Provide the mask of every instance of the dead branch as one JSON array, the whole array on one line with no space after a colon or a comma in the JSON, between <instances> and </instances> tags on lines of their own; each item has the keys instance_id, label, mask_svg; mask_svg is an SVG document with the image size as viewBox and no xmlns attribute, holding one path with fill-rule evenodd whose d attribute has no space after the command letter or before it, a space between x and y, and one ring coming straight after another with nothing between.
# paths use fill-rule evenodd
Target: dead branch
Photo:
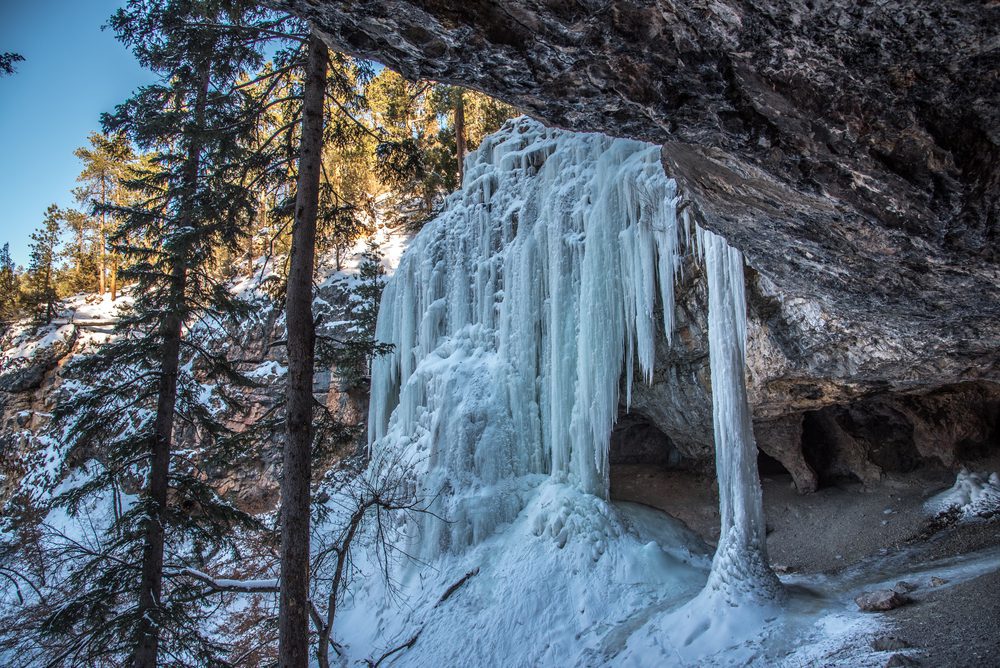
<instances>
[{"instance_id":1,"label":"dead branch","mask_svg":"<svg viewBox=\"0 0 1000 668\"><path fill-rule=\"evenodd\" d=\"M370 668L377 668L386 659L402 650L411 648L417 641L423 629L421 629L406 642L386 652L374 662L370 660L365 661Z\"/></svg>"},{"instance_id":2,"label":"dead branch","mask_svg":"<svg viewBox=\"0 0 1000 668\"><path fill-rule=\"evenodd\" d=\"M435 608L442 604L473 577L479 573L480 570L478 567L468 572L461 578L447 589L435 605Z\"/></svg>"}]
</instances>

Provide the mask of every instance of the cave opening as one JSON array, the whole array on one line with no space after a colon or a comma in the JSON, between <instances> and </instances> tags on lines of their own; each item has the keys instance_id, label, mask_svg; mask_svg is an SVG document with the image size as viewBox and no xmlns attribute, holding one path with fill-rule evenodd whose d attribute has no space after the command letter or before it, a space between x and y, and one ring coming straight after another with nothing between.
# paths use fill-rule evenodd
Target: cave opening
<instances>
[{"instance_id":1,"label":"cave opening","mask_svg":"<svg viewBox=\"0 0 1000 668\"><path fill-rule=\"evenodd\" d=\"M670 469L681 467L684 459L668 437L647 417L637 412L623 412L619 417L611 432L609 448L609 463L612 467L623 465L650 466Z\"/></svg>"},{"instance_id":2,"label":"cave opening","mask_svg":"<svg viewBox=\"0 0 1000 668\"><path fill-rule=\"evenodd\" d=\"M758 447L758 472L761 478L767 477L790 476L789 470L777 459L769 455Z\"/></svg>"},{"instance_id":3,"label":"cave opening","mask_svg":"<svg viewBox=\"0 0 1000 668\"><path fill-rule=\"evenodd\" d=\"M821 486L835 485L844 482L859 482L870 486L889 476L904 476L921 470L990 467L1000 458L1000 385L987 382L966 382L943 387L924 394L881 393L803 413L801 419L801 455L817 475Z\"/></svg>"},{"instance_id":4,"label":"cave opening","mask_svg":"<svg viewBox=\"0 0 1000 668\"><path fill-rule=\"evenodd\" d=\"M714 472L702 461L684 455L672 440L649 418L641 413L621 411L611 434L609 451L610 499L614 502L638 503L658 509L681 521L709 542L718 540L720 525L718 506L718 490Z\"/></svg>"}]
</instances>

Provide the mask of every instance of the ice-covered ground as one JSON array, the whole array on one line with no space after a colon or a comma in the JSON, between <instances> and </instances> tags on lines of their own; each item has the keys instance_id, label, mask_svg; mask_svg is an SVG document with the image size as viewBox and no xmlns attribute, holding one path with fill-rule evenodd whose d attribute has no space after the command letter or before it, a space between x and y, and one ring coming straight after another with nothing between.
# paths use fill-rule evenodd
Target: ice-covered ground
<instances>
[{"instance_id":1,"label":"ice-covered ground","mask_svg":"<svg viewBox=\"0 0 1000 668\"><path fill-rule=\"evenodd\" d=\"M345 665L378 657L416 637L416 641L381 664L396 666L581 666L679 667L713 666L881 668L895 651L873 650L872 639L892 632L882 616L859 611L854 599L864 591L891 588L902 579L928 589L931 577L943 578L951 587L998 568L1000 549L922 563L912 550L871 558L841 573L781 575L787 594L780 603L718 610L703 592L712 559L706 545L670 517L640 504L607 503L562 483L540 480L524 509L515 519L472 548L439 557L425 565L400 561L391 594L369 553L362 554L361 572L336 625L335 638L345 646ZM443 601L442 597L469 573L475 573ZM919 656L918 649L901 651Z\"/></svg>"}]
</instances>

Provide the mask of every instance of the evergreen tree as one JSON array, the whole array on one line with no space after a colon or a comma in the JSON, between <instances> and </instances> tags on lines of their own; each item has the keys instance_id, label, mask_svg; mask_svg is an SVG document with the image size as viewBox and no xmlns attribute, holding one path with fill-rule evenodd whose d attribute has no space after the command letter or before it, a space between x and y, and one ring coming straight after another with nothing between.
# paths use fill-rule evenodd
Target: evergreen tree
<instances>
[{"instance_id":1,"label":"evergreen tree","mask_svg":"<svg viewBox=\"0 0 1000 668\"><path fill-rule=\"evenodd\" d=\"M97 244L93 238L93 226L90 217L75 209L61 210L61 217L67 232L72 233L72 239L68 241L62 255L67 261L67 267L61 278L62 286L66 293L98 292L98 282L97 277L99 257Z\"/></svg>"},{"instance_id":2,"label":"evergreen tree","mask_svg":"<svg viewBox=\"0 0 1000 668\"><path fill-rule=\"evenodd\" d=\"M75 191L78 201L89 206L95 217L91 225L94 230L97 264L98 290L102 295L106 292L109 279L113 284L116 280L114 267L118 264L115 260L110 261L107 252L107 242L109 230L108 212L125 204L123 182L129 178L135 155L126 137L120 134L113 136L94 132L88 138L90 148L82 147L75 150L73 154L83 162L84 168L77 179L84 185ZM112 300L116 296L113 289Z\"/></svg>"},{"instance_id":3,"label":"evergreen tree","mask_svg":"<svg viewBox=\"0 0 1000 668\"><path fill-rule=\"evenodd\" d=\"M329 359L348 388L366 385L370 378L372 361L377 357L392 351L392 345L378 341L375 334L379 306L385 285L385 272L381 248L374 235L369 238L361 259L356 281L342 281L342 287L348 294L348 303L341 320L349 323L346 328L350 333L348 337L331 341L323 340L323 359Z\"/></svg>"},{"instance_id":4,"label":"evergreen tree","mask_svg":"<svg viewBox=\"0 0 1000 668\"><path fill-rule=\"evenodd\" d=\"M281 489L281 559L279 625L279 664L287 668L307 668L309 654L309 531L311 504L312 423L314 410L313 385L315 346L315 326L312 312L315 247L324 123L324 102L328 61L328 49L315 32L309 39L304 91L295 212L286 302L288 373L286 396L286 428Z\"/></svg>"},{"instance_id":5,"label":"evergreen tree","mask_svg":"<svg viewBox=\"0 0 1000 668\"><path fill-rule=\"evenodd\" d=\"M31 234L30 259L22 300L29 309L37 322L50 323L55 314L58 297L55 285L61 228L60 223L62 213L54 203L47 209L43 226Z\"/></svg>"},{"instance_id":6,"label":"evergreen tree","mask_svg":"<svg viewBox=\"0 0 1000 668\"><path fill-rule=\"evenodd\" d=\"M0 335L17 318L19 311L19 282L16 268L9 251L9 244L5 243L0 250Z\"/></svg>"},{"instance_id":7,"label":"evergreen tree","mask_svg":"<svg viewBox=\"0 0 1000 668\"><path fill-rule=\"evenodd\" d=\"M258 156L252 151L259 100L245 92L242 82L263 63L261 34L273 32L285 19L241 0L134 0L112 17L110 25L143 65L162 75L162 82L141 89L104 121L107 132L121 133L154 156L126 182L137 202L114 207L120 219L109 243L125 260L122 276L135 283L133 311L119 321L117 339L78 364L78 373L102 379L59 408L56 417L74 447L100 451L100 472L61 499L73 511L87 495L120 487L127 480L141 480L139 499L120 514L104 533L101 548L79 558L68 581L69 600L53 612L43 629L60 647L59 661L73 665L127 661L135 666L220 664L224 646L203 634L200 622L207 613L200 603L197 584L183 577L186 568L201 566L204 552L227 546L234 527L256 524L217 497L205 482L198 463L172 451L177 420L198 433L201 465L228 454L233 438L202 399L202 380L215 378L219 403L240 409L226 390L249 384L222 353L184 332L214 330L198 324L233 322L246 314L218 279L214 262L221 248L234 252L255 215L256 198L249 179Z\"/></svg>"},{"instance_id":8,"label":"evergreen tree","mask_svg":"<svg viewBox=\"0 0 1000 668\"><path fill-rule=\"evenodd\" d=\"M477 147L484 136L499 129L503 121L516 115L516 111L511 107L479 93L458 87L422 82L408 82L399 74L386 69L382 71L365 86L364 94L372 110L372 117L382 138L376 150L377 160L375 168L379 178L397 194L396 208L404 211L402 218L413 227L418 227L434 213L444 196L461 186L465 154Z\"/></svg>"}]
</instances>

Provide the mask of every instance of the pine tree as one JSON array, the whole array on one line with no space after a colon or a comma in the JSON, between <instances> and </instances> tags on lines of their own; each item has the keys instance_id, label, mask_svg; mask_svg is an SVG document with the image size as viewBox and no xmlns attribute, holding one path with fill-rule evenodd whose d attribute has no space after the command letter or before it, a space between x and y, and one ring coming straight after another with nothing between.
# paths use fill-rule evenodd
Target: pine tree
<instances>
[{"instance_id":1,"label":"pine tree","mask_svg":"<svg viewBox=\"0 0 1000 668\"><path fill-rule=\"evenodd\" d=\"M365 86L365 96L371 107L377 130L383 137L377 148L376 171L380 179L399 195L398 207L404 209L412 202L420 202L419 208L403 216L411 227L418 227L433 214L445 195L462 185L465 154L477 147L484 136L497 130L503 121L516 115L516 111L511 107L479 93L454 86L434 84L429 82L409 82L395 72L383 70Z\"/></svg>"},{"instance_id":2,"label":"pine tree","mask_svg":"<svg viewBox=\"0 0 1000 668\"><path fill-rule=\"evenodd\" d=\"M19 282L16 268L9 251L9 244L5 243L0 250L0 335L17 318L20 306L18 297L19 291Z\"/></svg>"},{"instance_id":3,"label":"pine tree","mask_svg":"<svg viewBox=\"0 0 1000 668\"><path fill-rule=\"evenodd\" d=\"M316 229L318 207L324 121L324 101L328 60L327 47L315 33L309 39L304 91L294 226L286 301L287 344L289 361L286 401L286 431L281 489L281 562L279 624L279 664L284 668L304 668L308 665L309 583L309 530L311 503L310 488L311 482L314 356L315 352L315 331L312 311Z\"/></svg>"},{"instance_id":4,"label":"pine tree","mask_svg":"<svg viewBox=\"0 0 1000 668\"><path fill-rule=\"evenodd\" d=\"M98 291L103 295L107 290L107 283L116 281L114 266L118 263L109 258L107 252L107 240L110 233L108 215L114 208L125 204L123 182L128 178L136 157L126 137L122 135L111 136L94 132L88 138L90 148L82 147L75 150L73 154L83 162L84 168L77 179L83 186L74 192L78 201L89 206L95 217L91 224L94 229L97 260ZM113 289L112 300L116 296Z\"/></svg>"},{"instance_id":5,"label":"pine tree","mask_svg":"<svg viewBox=\"0 0 1000 668\"><path fill-rule=\"evenodd\" d=\"M100 451L100 471L61 498L72 511L86 496L120 488L125 480L142 480L140 497L105 530L101 549L80 557L68 582L69 600L52 613L43 630L61 644L60 661L73 665L126 661L139 668L164 664L219 665L224 646L203 634L199 621L207 613L200 604L197 584L182 577L186 568L200 566L203 551L226 546L235 527L257 524L217 497L205 482L199 466L229 452L233 437L202 399L202 379L214 379L218 402L238 410L239 406L226 390L249 384L224 355L204 341L206 322L233 323L246 313L219 281L214 261L221 250L234 253L255 216L256 198L250 178L259 156L253 149L259 100L246 94L241 83L263 64L261 32L270 32L287 19L240 0L134 0L112 17L110 25L143 65L160 74L163 82L143 88L104 120L107 132L122 133L153 156L126 183L137 202L115 208L120 221L110 239L111 248L125 259L122 277L135 282L133 310L119 321L117 339L75 366L80 375L102 379L59 407L56 417L74 447ZM199 433L200 463L172 451L178 419ZM189 333L203 332L198 341Z\"/></svg>"},{"instance_id":6,"label":"pine tree","mask_svg":"<svg viewBox=\"0 0 1000 668\"><path fill-rule=\"evenodd\" d=\"M375 334L380 301L385 285L385 272L381 248L374 235L369 237L365 250L362 255L356 282L344 281L341 286L348 294L347 306L341 320L348 323L345 329L350 332L349 336L330 342L324 341L323 353L324 359L329 359L348 388L366 385L370 378L372 363L376 357L392 351L392 345L378 341Z\"/></svg>"},{"instance_id":7,"label":"pine tree","mask_svg":"<svg viewBox=\"0 0 1000 668\"><path fill-rule=\"evenodd\" d=\"M55 314L58 297L55 283L61 230L60 221L62 213L54 203L47 210L43 226L31 234L30 259L22 300L31 311L35 320L39 322L50 323Z\"/></svg>"},{"instance_id":8,"label":"pine tree","mask_svg":"<svg viewBox=\"0 0 1000 668\"><path fill-rule=\"evenodd\" d=\"M62 285L67 293L98 292L97 272L99 259L98 245L93 237L93 227L91 219L83 213L74 209L61 210L61 219L67 231L72 233L72 239L68 241L62 255L67 260L67 267L62 278Z\"/></svg>"}]
</instances>

